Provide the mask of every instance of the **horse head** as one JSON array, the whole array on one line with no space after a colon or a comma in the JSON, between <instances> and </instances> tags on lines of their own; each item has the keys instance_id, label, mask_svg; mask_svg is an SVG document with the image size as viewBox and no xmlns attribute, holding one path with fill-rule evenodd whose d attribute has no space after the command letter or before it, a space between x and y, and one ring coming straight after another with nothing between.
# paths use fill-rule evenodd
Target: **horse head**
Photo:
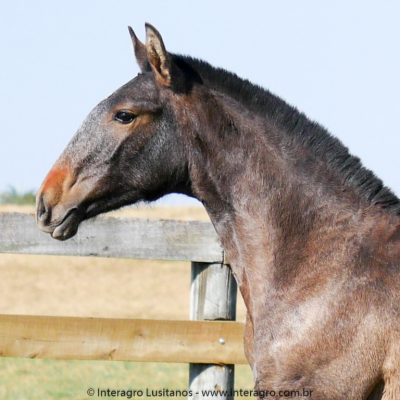
<instances>
[{"instance_id":1,"label":"horse head","mask_svg":"<svg viewBox=\"0 0 400 400\"><path fill-rule=\"evenodd\" d=\"M63 240L70 238L76 233L79 225L82 221L101 213L143 200L147 201L154 200L168 193L175 192L190 194L188 183L187 160L184 154L184 144L179 135L181 126L174 112L175 107L186 95L196 80L176 64L172 55L167 52L159 32L152 25L146 24L146 44L141 43L129 27L136 57L141 73L98 104L89 114L46 177L37 194L37 222L41 230L51 234L53 238Z\"/></svg>"}]
</instances>

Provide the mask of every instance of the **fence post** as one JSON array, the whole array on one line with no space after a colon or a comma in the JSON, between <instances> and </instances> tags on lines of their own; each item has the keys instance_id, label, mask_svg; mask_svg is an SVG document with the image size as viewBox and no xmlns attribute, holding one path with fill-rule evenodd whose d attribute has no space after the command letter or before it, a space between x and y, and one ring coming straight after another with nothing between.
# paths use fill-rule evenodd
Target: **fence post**
<instances>
[{"instance_id":1,"label":"fence post","mask_svg":"<svg viewBox=\"0 0 400 400\"><path fill-rule=\"evenodd\" d=\"M236 306L237 286L231 271L229 267L221 263L211 263L191 262L191 293L190 320L236 320ZM225 400L229 400L234 397L229 394L233 393L234 385L234 365L194 364L189 364L189 387L192 393L191 400L200 400L206 398L211 398L211 396L202 396L201 390L228 391L226 395L222 394L216 398ZM225 342L225 338L216 338L222 347Z\"/></svg>"}]
</instances>

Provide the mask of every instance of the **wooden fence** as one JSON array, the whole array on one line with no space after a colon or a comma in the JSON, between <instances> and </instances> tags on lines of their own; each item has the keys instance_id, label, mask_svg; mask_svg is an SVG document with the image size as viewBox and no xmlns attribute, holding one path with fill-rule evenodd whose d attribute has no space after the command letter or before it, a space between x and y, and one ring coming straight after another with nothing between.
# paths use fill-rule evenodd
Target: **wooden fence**
<instances>
[{"instance_id":1,"label":"wooden fence","mask_svg":"<svg viewBox=\"0 0 400 400\"><path fill-rule=\"evenodd\" d=\"M245 364L246 360L243 351L243 324L235 322L236 306L236 285L230 270L224 263L223 253L211 223L158 220L152 221L128 218L116 218L104 216L83 223L75 237L65 242L59 242L38 231L32 215L17 213L2 213L0 217L0 253L13 253L113 257L143 259L174 260L191 260L192 276L190 321L141 320L137 319L86 318L8 315L0 315L0 355L36 358L94 360L117 360L189 363L189 387L194 392L193 399L201 398L201 390L218 388L232 393L234 382L234 364ZM219 397L228 399L230 395Z\"/></svg>"}]
</instances>

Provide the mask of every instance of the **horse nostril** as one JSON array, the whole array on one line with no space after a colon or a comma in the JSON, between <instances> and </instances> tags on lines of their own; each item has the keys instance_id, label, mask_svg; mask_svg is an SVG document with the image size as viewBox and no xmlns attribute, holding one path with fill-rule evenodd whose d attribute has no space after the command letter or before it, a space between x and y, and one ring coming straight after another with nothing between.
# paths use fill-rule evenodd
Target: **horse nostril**
<instances>
[{"instance_id":1,"label":"horse nostril","mask_svg":"<svg viewBox=\"0 0 400 400\"><path fill-rule=\"evenodd\" d=\"M48 206L47 206L43 197L44 196L40 196L38 200L37 207L37 220L41 222L45 222L49 219L50 215L50 210Z\"/></svg>"}]
</instances>

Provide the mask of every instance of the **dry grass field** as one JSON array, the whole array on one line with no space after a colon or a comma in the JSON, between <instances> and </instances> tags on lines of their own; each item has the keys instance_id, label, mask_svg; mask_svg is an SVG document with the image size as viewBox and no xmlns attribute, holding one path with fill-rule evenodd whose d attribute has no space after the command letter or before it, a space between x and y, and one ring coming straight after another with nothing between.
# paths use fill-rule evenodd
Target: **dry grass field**
<instances>
[{"instance_id":1,"label":"dry grass field","mask_svg":"<svg viewBox=\"0 0 400 400\"><path fill-rule=\"evenodd\" d=\"M166 262L94 258L0 254L0 314L13 314L80 316L167 319L188 319L189 305L190 265L184 262ZM11 400L24 399L88 399L86 392L89 387L134 389L150 387L159 388L186 389L188 379L187 364L166 364L87 361L59 361L0 358L0 399ZM155 219L208 220L207 213L200 207L144 207L128 208L113 213L129 217ZM250 370L247 366L237 366L236 371L236 388L250 388L252 384ZM33 213L33 207L0 206L0 212L11 212L15 211ZM238 304L238 320L244 321L245 312L243 303L239 295Z\"/></svg>"}]
</instances>

